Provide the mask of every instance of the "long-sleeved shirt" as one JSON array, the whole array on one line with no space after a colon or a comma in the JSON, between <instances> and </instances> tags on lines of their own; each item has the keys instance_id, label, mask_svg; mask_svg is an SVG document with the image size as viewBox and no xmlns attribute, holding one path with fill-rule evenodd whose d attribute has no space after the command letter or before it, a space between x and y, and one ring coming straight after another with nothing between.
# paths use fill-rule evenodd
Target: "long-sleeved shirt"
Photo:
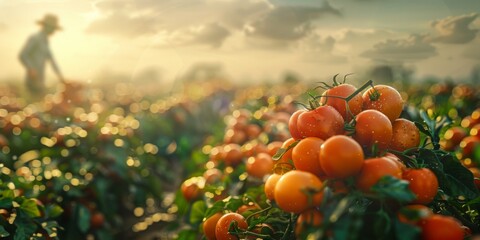
<instances>
[{"instance_id":1,"label":"long-sleeved shirt","mask_svg":"<svg viewBox=\"0 0 480 240\"><path fill-rule=\"evenodd\" d=\"M51 52L49 45L48 37L46 33L42 31L34 34L29 37L26 43L22 49L19 57L22 64L28 69L32 69L36 71L38 80L44 83L45 75L45 66L47 61L50 61L54 71L60 77L62 76L61 72L57 65L55 60ZM27 73L27 81L29 77Z\"/></svg>"}]
</instances>

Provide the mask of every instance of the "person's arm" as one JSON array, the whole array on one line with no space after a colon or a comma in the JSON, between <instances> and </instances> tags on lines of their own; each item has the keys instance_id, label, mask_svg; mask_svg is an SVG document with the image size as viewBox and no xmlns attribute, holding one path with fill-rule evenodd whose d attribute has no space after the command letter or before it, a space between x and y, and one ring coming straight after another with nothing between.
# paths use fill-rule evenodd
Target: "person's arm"
<instances>
[{"instance_id":1,"label":"person's arm","mask_svg":"<svg viewBox=\"0 0 480 240\"><path fill-rule=\"evenodd\" d=\"M32 61L31 55L32 51L34 51L36 44L36 40L34 36L30 36L23 48L21 50L19 56L20 61L27 70L28 73L31 78L35 79L37 74Z\"/></svg>"},{"instance_id":2,"label":"person's arm","mask_svg":"<svg viewBox=\"0 0 480 240\"><path fill-rule=\"evenodd\" d=\"M54 71L57 75L59 79L62 83L65 83L65 80L61 71L57 64L53 55L50 49L48 49L49 58L52 65Z\"/></svg>"}]
</instances>

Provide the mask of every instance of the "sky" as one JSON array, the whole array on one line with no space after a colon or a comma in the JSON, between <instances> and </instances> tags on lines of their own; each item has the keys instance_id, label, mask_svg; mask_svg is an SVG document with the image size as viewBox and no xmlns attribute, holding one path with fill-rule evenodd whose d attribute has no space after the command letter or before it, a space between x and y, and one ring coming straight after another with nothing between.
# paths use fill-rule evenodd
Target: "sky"
<instances>
[{"instance_id":1,"label":"sky","mask_svg":"<svg viewBox=\"0 0 480 240\"><path fill-rule=\"evenodd\" d=\"M328 78L338 73L342 74L363 72L376 66L387 65L396 66L413 71L416 78L432 77L460 79L468 78L474 68L480 66L480 1L467 0L242 0L16 0L0 0L0 80L22 80L24 71L18 60L18 53L29 36L39 30L37 22L47 13L57 14L63 29L50 38L50 46L58 64L67 79L90 82L102 80L102 76L119 76L134 81L153 75L163 81L172 81L186 75L194 68L219 68L232 79L239 81L256 81L264 79L277 79L287 72L292 72L306 78ZM49 81L56 81L49 68Z\"/></svg>"}]
</instances>

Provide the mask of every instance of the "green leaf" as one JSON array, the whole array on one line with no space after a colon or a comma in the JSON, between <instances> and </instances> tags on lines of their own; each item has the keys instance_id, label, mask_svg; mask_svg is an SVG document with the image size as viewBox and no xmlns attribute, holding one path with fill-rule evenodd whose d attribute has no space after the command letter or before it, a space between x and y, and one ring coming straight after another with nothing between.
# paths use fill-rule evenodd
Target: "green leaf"
<instances>
[{"instance_id":1,"label":"green leaf","mask_svg":"<svg viewBox=\"0 0 480 240\"><path fill-rule=\"evenodd\" d=\"M194 229L186 229L184 230L183 230L178 233L178 238L176 239L189 240L195 240L197 239L198 231L192 230Z\"/></svg>"},{"instance_id":2,"label":"green leaf","mask_svg":"<svg viewBox=\"0 0 480 240\"><path fill-rule=\"evenodd\" d=\"M1 199L9 199L11 200L15 198L15 195L13 190L9 189L7 190L3 190L1 193L2 196Z\"/></svg>"},{"instance_id":3,"label":"green leaf","mask_svg":"<svg viewBox=\"0 0 480 240\"><path fill-rule=\"evenodd\" d=\"M90 221L91 215L89 210L84 206L80 204L78 206L77 204L76 213L77 213L76 218L77 222L77 226L82 233L86 233L89 230L90 226Z\"/></svg>"},{"instance_id":4,"label":"green leaf","mask_svg":"<svg viewBox=\"0 0 480 240\"><path fill-rule=\"evenodd\" d=\"M98 240L112 240L113 238L112 234L106 230L104 229L99 229L95 231L95 236L96 236Z\"/></svg>"},{"instance_id":5,"label":"green leaf","mask_svg":"<svg viewBox=\"0 0 480 240\"><path fill-rule=\"evenodd\" d=\"M0 201L0 209L8 209L12 208L13 204L12 203L12 199L6 198L2 199Z\"/></svg>"},{"instance_id":6,"label":"green leaf","mask_svg":"<svg viewBox=\"0 0 480 240\"><path fill-rule=\"evenodd\" d=\"M394 218L394 223L395 235L396 239L401 240L405 240L418 239L418 238L420 234L420 228L416 226L400 222L398 219Z\"/></svg>"},{"instance_id":7,"label":"green leaf","mask_svg":"<svg viewBox=\"0 0 480 240\"><path fill-rule=\"evenodd\" d=\"M15 219L14 223L17 228L15 232L14 239L15 240L23 240L28 239L35 233L37 229L37 225L31 220L29 214L22 210L23 209L18 209L17 213L17 217Z\"/></svg>"},{"instance_id":8,"label":"green leaf","mask_svg":"<svg viewBox=\"0 0 480 240\"><path fill-rule=\"evenodd\" d=\"M3 226L0 225L0 237L5 237L10 236L10 233L7 231L6 230Z\"/></svg>"},{"instance_id":9,"label":"green leaf","mask_svg":"<svg viewBox=\"0 0 480 240\"><path fill-rule=\"evenodd\" d=\"M46 221L48 222L43 222L41 225L42 227L46 232L48 236L53 237L57 237L58 235L58 229L62 229L62 227L55 221Z\"/></svg>"},{"instance_id":10,"label":"green leaf","mask_svg":"<svg viewBox=\"0 0 480 240\"><path fill-rule=\"evenodd\" d=\"M63 213L63 210L59 205L55 204L51 204L47 206L45 210L47 218L55 218L59 216Z\"/></svg>"},{"instance_id":11,"label":"green leaf","mask_svg":"<svg viewBox=\"0 0 480 240\"><path fill-rule=\"evenodd\" d=\"M192 208L190 215L190 223L195 224L200 222L203 220L206 209L206 205L205 202L200 200L193 203Z\"/></svg>"},{"instance_id":12,"label":"green leaf","mask_svg":"<svg viewBox=\"0 0 480 240\"><path fill-rule=\"evenodd\" d=\"M400 202L408 202L414 200L416 197L412 191L408 187L408 182L404 180L399 179L392 176L383 176L371 189L372 191L384 197L389 198L396 200Z\"/></svg>"},{"instance_id":13,"label":"green leaf","mask_svg":"<svg viewBox=\"0 0 480 240\"><path fill-rule=\"evenodd\" d=\"M40 217L41 214L38 208L37 203L34 199L26 199L21 203L20 208L22 210L31 217L33 218L38 217Z\"/></svg>"}]
</instances>

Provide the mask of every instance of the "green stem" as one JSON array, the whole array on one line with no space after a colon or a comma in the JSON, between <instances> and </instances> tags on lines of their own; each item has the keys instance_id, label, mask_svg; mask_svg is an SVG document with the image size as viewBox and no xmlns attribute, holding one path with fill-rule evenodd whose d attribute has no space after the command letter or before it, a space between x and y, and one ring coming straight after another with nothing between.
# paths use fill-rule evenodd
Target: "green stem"
<instances>
[{"instance_id":1,"label":"green stem","mask_svg":"<svg viewBox=\"0 0 480 240\"><path fill-rule=\"evenodd\" d=\"M373 87L373 80L369 80L349 96L346 99L347 102L354 98L355 96L364 90L368 87L371 86Z\"/></svg>"}]
</instances>

